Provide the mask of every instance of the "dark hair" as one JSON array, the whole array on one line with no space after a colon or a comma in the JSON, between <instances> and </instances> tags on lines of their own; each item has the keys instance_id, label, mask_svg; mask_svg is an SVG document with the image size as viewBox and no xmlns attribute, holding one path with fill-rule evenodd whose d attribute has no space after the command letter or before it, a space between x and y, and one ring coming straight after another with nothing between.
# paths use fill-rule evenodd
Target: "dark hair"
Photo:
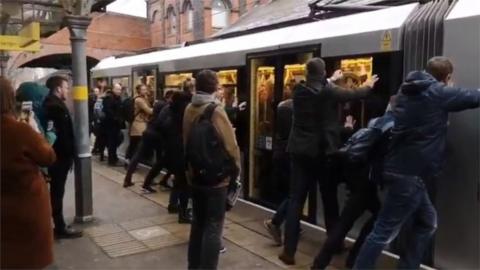
<instances>
[{"instance_id":1,"label":"dark hair","mask_svg":"<svg viewBox=\"0 0 480 270\"><path fill-rule=\"evenodd\" d=\"M174 92L173 90L167 90L164 95L164 98L167 99L171 97L173 97L171 96L175 93Z\"/></svg>"},{"instance_id":2,"label":"dark hair","mask_svg":"<svg viewBox=\"0 0 480 270\"><path fill-rule=\"evenodd\" d=\"M46 82L46 86L50 91L51 92L55 91L57 87L61 87L64 81L68 83L68 79L65 77L58 75L57 75L50 77Z\"/></svg>"},{"instance_id":3,"label":"dark hair","mask_svg":"<svg viewBox=\"0 0 480 270\"><path fill-rule=\"evenodd\" d=\"M182 87L184 92L188 92L191 93L194 89L194 85L195 87L194 83L191 78L187 78L183 83Z\"/></svg>"},{"instance_id":4,"label":"dark hair","mask_svg":"<svg viewBox=\"0 0 480 270\"><path fill-rule=\"evenodd\" d=\"M200 91L211 94L217 91L218 84L218 80L216 72L206 69L208 70L203 70L198 73L196 79L196 83L198 91Z\"/></svg>"},{"instance_id":5,"label":"dark hair","mask_svg":"<svg viewBox=\"0 0 480 270\"><path fill-rule=\"evenodd\" d=\"M0 76L0 95L1 115L8 114L15 114L15 99L13 86L12 86L11 82L4 77Z\"/></svg>"},{"instance_id":6,"label":"dark hair","mask_svg":"<svg viewBox=\"0 0 480 270\"><path fill-rule=\"evenodd\" d=\"M441 56L437 56L430 59L427 64L426 71L433 76L436 80L441 81L445 81L448 76L448 75L453 73L453 65L450 60L446 57Z\"/></svg>"},{"instance_id":7,"label":"dark hair","mask_svg":"<svg viewBox=\"0 0 480 270\"><path fill-rule=\"evenodd\" d=\"M140 92L141 87L146 85L142 84L138 84L138 86L137 84L135 88L136 94L139 94Z\"/></svg>"},{"instance_id":8,"label":"dark hair","mask_svg":"<svg viewBox=\"0 0 480 270\"><path fill-rule=\"evenodd\" d=\"M316 57L317 58L313 58L308 61L306 67L307 76L312 78L325 77L326 72L325 69L325 63L323 59Z\"/></svg>"}]
</instances>

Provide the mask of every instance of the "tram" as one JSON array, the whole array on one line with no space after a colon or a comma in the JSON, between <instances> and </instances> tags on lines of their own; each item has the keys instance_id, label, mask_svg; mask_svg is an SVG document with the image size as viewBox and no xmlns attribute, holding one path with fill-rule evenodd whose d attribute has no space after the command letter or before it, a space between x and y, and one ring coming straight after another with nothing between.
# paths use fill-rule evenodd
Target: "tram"
<instances>
[{"instance_id":1,"label":"tram","mask_svg":"<svg viewBox=\"0 0 480 270\"><path fill-rule=\"evenodd\" d=\"M145 83L158 99L166 90L179 90L184 80L194 77L199 70L208 68L218 72L220 83L237 104L244 102L248 104L247 109L239 114L234 124L243 160L242 176L245 187L244 198L267 207L274 208L285 195L285 183L280 183L272 176L272 150L275 146L275 109L277 104L287 97L293 85L305 79L304 75L306 62L313 57L322 57L326 63L328 76L340 67L347 76L347 83L353 87L360 84L374 74L378 74L380 79L371 96L362 101L339 105L339 122L347 114L353 115L360 127L365 126L371 118L382 115L388 102L389 96L396 92L404 77L410 71L423 68L429 58L436 55L449 56L455 63L455 81L460 85L468 87L480 87L480 7L477 0L440 1L421 4L410 4L319 21L172 49L124 57L110 57L102 60L91 71L92 82L105 78L111 83L121 83L130 95L137 83ZM449 155L448 167L432 195L439 212L439 226L427 264L442 268L480 269L480 228L480 111L474 110L451 116L448 151ZM322 226L323 222L321 202L318 198L317 187L313 187L304 209L305 220Z\"/></svg>"}]
</instances>

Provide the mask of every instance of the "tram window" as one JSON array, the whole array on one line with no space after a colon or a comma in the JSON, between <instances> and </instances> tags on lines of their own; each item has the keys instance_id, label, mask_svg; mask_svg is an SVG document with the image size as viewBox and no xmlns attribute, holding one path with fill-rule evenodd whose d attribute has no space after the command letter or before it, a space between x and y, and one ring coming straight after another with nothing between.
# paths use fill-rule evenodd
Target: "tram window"
<instances>
[{"instance_id":1,"label":"tram window","mask_svg":"<svg viewBox=\"0 0 480 270\"><path fill-rule=\"evenodd\" d=\"M353 91L373 76L373 57L368 57L340 59L334 62L335 70L339 68L343 71L344 77L335 83L342 87L349 89ZM356 120L358 127L365 127L368 122L366 115L366 107L364 99L359 101L353 101L344 103L339 105L339 117L340 121L344 121L347 116L350 115Z\"/></svg>"},{"instance_id":2,"label":"tram window","mask_svg":"<svg viewBox=\"0 0 480 270\"><path fill-rule=\"evenodd\" d=\"M282 100L290 99L292 96L292 92L295 85L304 81L305 81L305 71L306 65L304 64L293 64L291 65L285 65L284 69L284 73L283 90Z\"/></svg>"},{"instance_id":3,"label":"tram window","mask_svg":"<svg viewBox=\"0 0 480 270\"><path fill-rule=\"evenodd\" d=\"M116 78L112 78L112 86L118 83L119 84L121 85L122 89L122 95L127 96L131 96L132 94L132 92L129 86L129 77L114 77Z\"/></svg>"},{"instance_id":4,"label":"tram window","mask_svg":"<svg viewBox=\"0 0 480 270\"><path fill-rule=\"evenodd\" d=\"M194 74L190 73L173 73L175 74L171 74L165 75L165 87L164 91L172 90L177 91L182 90L183 84L187 79L192 79Z\"/></svg>"},{"instance_id":5,"label":"tram window","mask_svg":"<svg viewBox=\"0 0 480 270\"><path fill-rule=\"evenodd\" d=\"M219 99L224 106L236 106L237 100L237 70L222 70L217 72L220 88L218 92Z\"/></svg>"},{"instance_id":6,"label":"tram window","mask_svg":"<svg viewBox=\"0 0 480 270\"><path fill-rule=\"evenodd\" d=\"M141 84L142 84L146 85L149 92L150 100L153 104L153 102L156 98L157 94L157 86L156 69L148 69L146 70L134 71L133 82L133 89L135 89L136 85ZM134 91L132 89L132 94L135 95Z\"/></svg>"}]
</instances>

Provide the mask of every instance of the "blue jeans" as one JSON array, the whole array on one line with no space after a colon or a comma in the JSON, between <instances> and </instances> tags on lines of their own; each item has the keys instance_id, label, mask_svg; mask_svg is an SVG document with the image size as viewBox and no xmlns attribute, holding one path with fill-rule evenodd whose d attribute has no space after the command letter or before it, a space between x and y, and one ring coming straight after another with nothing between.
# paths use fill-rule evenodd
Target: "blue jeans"
<instances>
[{"instance_id":1,"label":"blue jeans","mask_svg":"<svg viewBox=\"0 0 480 270\"><path fill-rule=\"evenodd\" d=\"M418 269L430 239L436 230L437 224L437 216L436 211L429 198L424 182L420 177L394 174L387 174L385 178L388 188L384 204L375 223L373 230L367 238L360 251L355 264L354 269L374 269L376 260L380 255L385 246L391 242L398 234L404 223L410 218L414 221L407 247L400 259L398 266L399 269Z\"/></svg>"}]
</instances>

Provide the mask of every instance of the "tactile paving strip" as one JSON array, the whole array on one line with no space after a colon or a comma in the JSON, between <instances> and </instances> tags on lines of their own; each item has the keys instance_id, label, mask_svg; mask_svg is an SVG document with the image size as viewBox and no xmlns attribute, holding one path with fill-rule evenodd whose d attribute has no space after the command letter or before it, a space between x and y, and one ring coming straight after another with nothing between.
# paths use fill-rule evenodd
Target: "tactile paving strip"
<instances>
[{"instance_id":1,"label":"tactile paving strip","mask_svg":"<svg viewBox=\"0 0 480 270\"><path fill-rule=\"evenodd\" d=\"M124 230L116 224L105 224L103 225L97 226L86 229L85 232L91 236L91 237L95 237L103 235L121 232Z\"/></svg>"},{"instance_id":2,"label":"tactile paving strip","mask_svg":"<svg viewBox=\"0 0 480 270\"><path fill-rule=\"evenodd\" d=\"M102 248L107 254L109 256L113 258L123 256L135 254L143 252L149 251L149 248L142 243L134 240L135 241L131 241L112 245L103 247Z\"/></svg>"},{"instance_id":3,"label":"tactile paving strip","mask_svg":"<svg viewBox=\"0 0 480 270\"><path fill-rule=\"evenodd\" d=\"M171 234L167 234L161 236L142 241L143 243L151 249L157 249L170 246L186 243L187 241L183 239L181 239Z\"/></svg>"},{"instance_id":4,"label":"tactile paving strip","mask_svg":"<svg viewBox=\"0 0 480 270\"><path fill-rule=\"evenodd\" d=\"M103 247L117 244L131 241L135 240L131 235L126 232L119 232L117 233L109 234L96 237L93 238L94 241L98 246Z\"/></svg>"}]
</instances>

